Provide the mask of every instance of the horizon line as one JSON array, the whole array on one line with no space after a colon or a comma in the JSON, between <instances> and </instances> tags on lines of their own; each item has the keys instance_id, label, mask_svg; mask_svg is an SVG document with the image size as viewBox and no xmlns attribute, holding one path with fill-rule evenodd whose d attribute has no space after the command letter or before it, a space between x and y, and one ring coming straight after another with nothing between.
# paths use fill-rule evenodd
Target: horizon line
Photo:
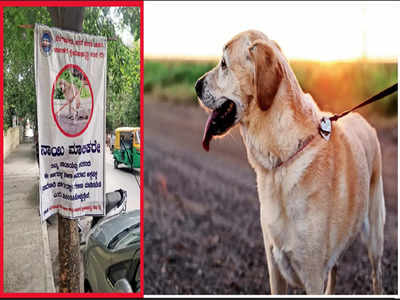
<instances>
[{"instance_id":1,"label":"horizon line","mask_svg":"<svg viewBox=\"0 0 400 300\"><path fill-rule=\"evenodd\" d=\"M340 62L356 62L389 63L397 63L398 57L391 56L393 57L388 57L384 58L380 57L362 57L342 59L332 59L328 60L322 59L324 60L305 58L288 58L289 61L306 62L321 62L325 63ZM180 55L170 55L144 54L144 60L165 61L185 61L189 62L190 61L194 62L198 61L207 62L215 62L221 59L219 56L214 56L208 55L210 56Z\"/></svg>"}]
</instances>

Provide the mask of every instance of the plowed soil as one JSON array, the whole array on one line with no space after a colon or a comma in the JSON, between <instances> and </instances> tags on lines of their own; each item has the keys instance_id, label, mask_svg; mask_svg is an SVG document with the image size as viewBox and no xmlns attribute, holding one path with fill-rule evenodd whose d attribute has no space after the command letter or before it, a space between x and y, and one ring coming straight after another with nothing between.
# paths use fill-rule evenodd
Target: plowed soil
<instances>
[{"instance_id":1,"label":"plowed soil","mask_svg":"<svg viewBox=\"0 0 400 300\"><path fill-rule=\"evenodd\" d=\"M144 294L269 294L268 272L259 218L259 203L257 195L255 174L249 166L239 131L235 128L226 138L212 141L210 153L205 152L200 144L207 115L198 107L159 102L145 97L144 115ZM386 294L397 294L397 208L397 126L377 128L383 154L383 176L386 207L385 244L383 260L383 284ZM358 238L340 259L338 266L336 294L371 294L370 266L366 250ZM303 294L303 290L289 288L290 294Z\"/></svg>"}]
</instances>

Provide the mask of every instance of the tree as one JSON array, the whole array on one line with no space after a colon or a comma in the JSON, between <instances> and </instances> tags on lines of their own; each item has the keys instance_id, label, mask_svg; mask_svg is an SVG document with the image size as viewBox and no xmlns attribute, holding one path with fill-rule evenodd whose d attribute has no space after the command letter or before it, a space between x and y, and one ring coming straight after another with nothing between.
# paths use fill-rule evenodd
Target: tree
<instances>
[{"instance_id":1,"label":"tree","mask_svg":"<svg viewBox=\"0 0 400 300\"><path fill-rule=\"evenodd\" d=\"M4 9L3 27L4 37L4 128L7 129L11 124L12 115L15 114L19 117L26 118L36 121L36 99L34 73L34 54L33 56L34 35L33 30L29 30L18 27L18 25L40 23L50 25L51 21L50 17L47 11L41 7L28 8L28 7L8 7Z\"/></svg>"},{"instance_id":2,"label":"tree","mask_svg":"<svg viewBox=\"0 0 400 300\"><path fill-rule=\"evenodd\" d=\"M140 7L120 7L116 8L104 7L87 7L78 12L76 18L83 17L82 31L89 34L100 35L115 39L108 42L107 71L107 118L106 122L108 131L120 126L138 126L140 122L140 49L139 43L140 31ZM54 27L52 17L57 25L57 13L62 13L63 8L27 7L4 7L4 14L4 128L7 129L11 125L13 113L20 118L29 119L36 123L36 99L34 73L34 49L33 30L18 27L18 25L39 23ZM134 42L128 47L122 42L121 34L126 29L133 37ZM65 26L74 26L67 23L61 23ZM58 21L68 22L72 18Z\"/></svg>"},{"instance_id":3,"label":"tree","mask_svg":"<svg viewBox=\"0 0 400 300\"><path fill-rule=\"evenodd\" d=\"M108 7L91 7L86 9L86 14L84 20L84 31L91 34L98 34L110 37L117 36L117 30L129 30L134 38L133 46L129 47L125 46L119 36L116 40L108 43L108 50L107 95L107 112L106 127L107 131L111 131L117 127L124 126L139 126L140 122L140 45L139 41L140 33L140 9L135 7L119 7L113 11ZM121 16L121 21L116 27L113 21L115 14Z\"/></svg>"}]
</instances>

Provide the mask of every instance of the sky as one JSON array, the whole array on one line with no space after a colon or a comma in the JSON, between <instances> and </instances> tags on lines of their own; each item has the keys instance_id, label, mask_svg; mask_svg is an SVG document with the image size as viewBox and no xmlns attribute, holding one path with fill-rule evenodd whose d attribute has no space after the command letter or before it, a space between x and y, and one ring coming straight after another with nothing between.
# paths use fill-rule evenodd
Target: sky
<instances>
[{"instance_id":1,"label":"sky","mask_svg":"<svg viewBox=\"0 0 400 300\"><path fill-rule=\"evenodd\" d=\"M307 2L218 2L144 2L144 57L177 57L181 56L190 57L221 57L223 45L236 34L247 29L256 29L261 31L279 44L286 56L290 59L299 59L329 61L358 59L364 56L370 59L396 59L400 51L400 3L390 2L317 2L313 1Z\"/></svg>"},{"instance_id":2,"label":"sky","mask_svg":"<svg viewBox=\"0 0 400 300\"><path fill-rule=\"evenodd\" d=\"M129 30L128 28L124 28L124 30L117 29L117 33L119 34L121 38L123 43L128 47L132 47L132 44L134 40L133 36ZM115 23L119 24L121 21L122 17L120 16L116 13L116 10L113 6L111 9L112 14L112 18Z\"/></svg>"}]
</instances>

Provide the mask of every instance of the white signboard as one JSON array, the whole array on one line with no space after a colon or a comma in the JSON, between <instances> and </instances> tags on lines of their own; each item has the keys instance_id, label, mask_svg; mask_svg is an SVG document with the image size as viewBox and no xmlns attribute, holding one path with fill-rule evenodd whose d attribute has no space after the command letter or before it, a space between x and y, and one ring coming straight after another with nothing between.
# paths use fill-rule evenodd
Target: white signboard
<instances>
[{"instance_id":1,"label":"white signboard","mask_svg":"<svg viewBox=\"0 0 400 300\"><path fill-rule=\"evenodd\" d=\"M68 218L73 218L86 215L103 215L105 210L104 183L104 150L105 122L107 41L105 37L98 37L66 31L41 25L35 25L35 64L39 142L40 188L40 212L42 222L55 213L59 213Z\"/></svg>"}]
</instances>

